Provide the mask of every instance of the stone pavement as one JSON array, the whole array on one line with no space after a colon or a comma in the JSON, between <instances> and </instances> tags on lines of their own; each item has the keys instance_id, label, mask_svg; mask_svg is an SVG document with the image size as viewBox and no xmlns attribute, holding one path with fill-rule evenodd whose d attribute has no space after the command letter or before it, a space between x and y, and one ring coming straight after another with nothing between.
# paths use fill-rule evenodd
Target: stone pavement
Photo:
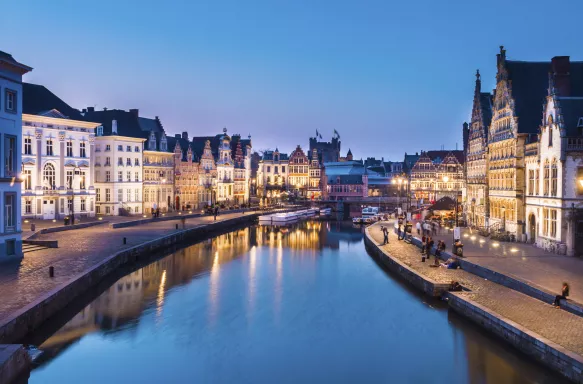
<instances>
[{"instance_id":1,"label":"stone pavement","mask_svg":"<svg viewBox=\"0 0 583 384\"><path fill-rule=\"evenodd\" d=\"M570 286L570 299L579 303L583 303L583 260L579 258L559 255L547 252L530 244L501 242L496 241L480 236L477 231L463 228L461 241L464 245L464 258L471 262L508 276L515 278L535 287L551 292L559 293L563 282L568 282ZM434 237L435 243L439 240L446 241L447 249L450 252L453 241L453 232L442 227ZM414 224L413 234L417 237L422 237L416 233Z\"/></svg>"},{"instance_id":2,"label":"stone pavement","mask_svg":"<svg viewBox=\"0 0 583 384\"><path fill-rule=\"evenodd\" d=\"M583 355L583 318L562 310L556 309L552 306L513 290L486 280L460 269L450 270L443 268L433 268L428 266L434 261L434 256L424 263L421 262L420 250L414 245L397 240L397 235L392 232L393 222L383 222L382 224L390 227L390 243L381 247L391 255L419 273L441 283L448 283L454 280L458 281L470 291L461 294L494 312L550 340L579 355ZM369 232L375 241L382 244L383 239L379 223L369 227Z\"/></svg>"},{"instance_id":3,"label":"stone pavement","mask_svg":"<svg viewBox=\"0 0 583 384\"><path fill-rule=\"evenodd\" d=\"M37 240L58 240L59 248L44 249L26 254L22 260L14 263L8 262L0 264L0 321L8 316L11 312L32 302L40 296L68 281L76 275L86 270L116 252L156 238L176 232L176 221L152 222L151 223L133 227L113 229L106 225L100 225L82 229L39 235ZM215 221L211 215L186 220L186 228L193 228ZM226 213L218 216L216 221L257 213L253 211L244 213ZM52 279L48 275L48 266L55 266L55 275ZM123 237L127 237L127 244L123 244ZM180 231L183 226L179 225Z\"/></svg>"}]
</instances>

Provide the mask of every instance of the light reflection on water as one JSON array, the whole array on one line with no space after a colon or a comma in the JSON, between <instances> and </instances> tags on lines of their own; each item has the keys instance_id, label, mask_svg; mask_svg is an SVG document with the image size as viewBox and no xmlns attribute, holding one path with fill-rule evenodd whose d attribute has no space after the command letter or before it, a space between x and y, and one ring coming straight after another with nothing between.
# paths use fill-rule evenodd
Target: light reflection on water
<instances>
[{"instance_id":1,"label":"light reflection on water","mask_svg":"<svg viewBox=\"0 0 583 384\"><path fill-rule=\"evenodd\" d=\"M30 383L176 382L267 383L323 382L500 383L557 383L561 380L515 352L509 347L484 335L482 331L447 311L441 303L429 303L380 269L364 248L361 230L347 223L313 221L300 223L287 228L251 227L235 231L184 249L122 277L39 346L46 353L30 376Z\"/></svg>"}]
</instances>

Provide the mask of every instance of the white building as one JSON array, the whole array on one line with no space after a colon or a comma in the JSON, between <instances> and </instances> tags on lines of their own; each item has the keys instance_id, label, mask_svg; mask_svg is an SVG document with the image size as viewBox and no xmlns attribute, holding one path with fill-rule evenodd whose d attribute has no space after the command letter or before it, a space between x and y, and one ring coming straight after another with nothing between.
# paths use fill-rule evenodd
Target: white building
<instances>
[{"instance_id":1,"label":"white building","mask_svg":"<svg viewBox=\"0 0 583 384\"><path fill-rule=\"evenodd\" d=\"M579 256L583 255L583 82L576 83L583 73L583 63L570 63L568 57L559 57L552 60L553 75L549 85L549 92L544 109L543 122L537 141L526 145L525 153L526 173L526 210L527 240L542 248L558 253Z\"/></svg>"},{"instance_id":2,"label":"white building","mask_svg":"<svg viewBox=\"0 0 583 384\"><path fill-rule=\"evenodd\" d=\"M0 138L4 165L0 171L0 208L2 220L0 220L0 260L15 257L22 257L21 219L20 214L21 190L19 174L21 169L21 160L19 153L22 143L21 129L22 125L22 76L33 69L18 62L9 54L0 51Z\"/></svg>"},{"instance_id":3,"label":"white building","mask_svg":"<svg viewBox=\"0 0 583 384\"><path fill-rule=\"evenodd\" d=\"M70 119L55 109L37 115L23 114L22 174L23 178L22 189L22 208L21 213L23 217L49 220L54 219L61 219L66 216L83 217L95 217L94 165L95 143L95 128L101 124Z\"/></svg>"}]
</instances>

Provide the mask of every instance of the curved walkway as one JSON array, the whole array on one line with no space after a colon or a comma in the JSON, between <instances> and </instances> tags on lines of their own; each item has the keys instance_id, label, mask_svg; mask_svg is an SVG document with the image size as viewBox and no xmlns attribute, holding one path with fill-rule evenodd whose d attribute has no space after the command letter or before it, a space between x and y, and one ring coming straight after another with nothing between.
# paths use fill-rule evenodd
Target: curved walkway
<instances>
[{"instance_id":1,"label":"curved walkway","mask_svg":"<svg viewBox=\"0 0 583 384\"><path fill-rule=\"evenodd\" d=\"M433 255L429 261L421 262L420 250L416 246L397 240L397 236L390 230L390 244L382 245L383 238L380 228L381 222L367 228L368 233L380 249L389 257L396 258L419 274L440 283L448 283L455 279L470 291L455 294L474 302L530 331L535 333L561 346L578 358L583 365L583 318L565 311L556 309L550 305L513 290L481 278L461 269L454 270L428 267L435 260ZM384 222L383 224L392 228L392 223Z\"/></svg>"}]
</instances>

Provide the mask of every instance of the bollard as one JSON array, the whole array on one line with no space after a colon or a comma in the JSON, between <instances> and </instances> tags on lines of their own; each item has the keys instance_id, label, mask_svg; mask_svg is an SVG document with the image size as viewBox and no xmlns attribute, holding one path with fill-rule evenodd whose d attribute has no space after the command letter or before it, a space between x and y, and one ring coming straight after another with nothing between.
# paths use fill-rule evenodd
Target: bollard
<instances>
[{"instance_id":1,"label":"bollard","mask_svg":"<svg viewBox=\"0 0 583 384\"><path fill-rule=\"evenodd\" d=\"M49 268L49 275L50 277L54 277L54 268L55 267L51 266Z\"/></svg>"},{"instance_id":2,"label":"bollard","mask_svg":"<svg viewBox=\"0 0 583 384\"><path fill-rule=\"evenodd\" d=\"M34 232L36 228L35 223L32 223L31 226L31 231L33 231Z\"/></svg>"},{"instance_id":3,"label":"bollard","mask_svg":"<svg viewBox=\"0 0 583 384\"><path fill-rule=\"evenodd\" d=\"M123 244L127 244L127 239L125 236L123 239Z\"/></svg>"}]
</instances>

